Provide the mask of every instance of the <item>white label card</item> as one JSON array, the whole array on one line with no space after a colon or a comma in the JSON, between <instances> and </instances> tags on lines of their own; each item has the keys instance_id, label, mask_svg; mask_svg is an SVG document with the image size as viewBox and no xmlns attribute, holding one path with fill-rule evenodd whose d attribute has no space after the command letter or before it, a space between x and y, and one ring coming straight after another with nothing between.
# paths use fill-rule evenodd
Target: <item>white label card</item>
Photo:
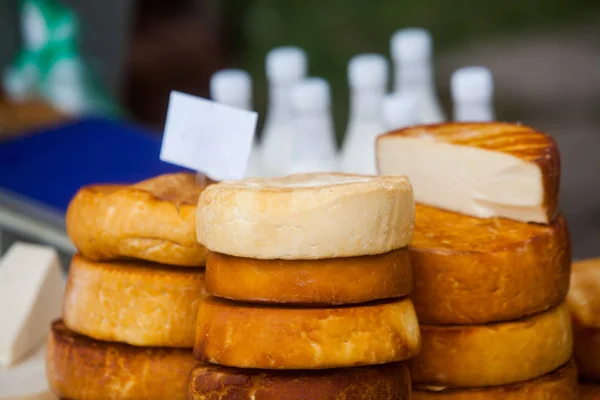
<instances>
[{"instance_id":1,"label":"white label card","mask_svg":"<svg viewBox=\"0 0 600 400\"><path fill-rule=\"evenodd\" d=\"M229 180L242 179L245 174L251 149L257 121L257 113L231 107L198 97L178 92L171 91L160 156L161 160L203 173L215 180Z\"/></svg>"}]
</instances>

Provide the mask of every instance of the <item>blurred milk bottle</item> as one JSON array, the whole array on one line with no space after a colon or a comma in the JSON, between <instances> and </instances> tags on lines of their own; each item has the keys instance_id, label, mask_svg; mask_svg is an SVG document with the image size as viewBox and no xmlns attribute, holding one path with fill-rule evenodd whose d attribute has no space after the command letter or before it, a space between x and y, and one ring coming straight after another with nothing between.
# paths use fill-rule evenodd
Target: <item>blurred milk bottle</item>
<instances>
[{"instance_id":1,"label":"blurred milk bottle","mask_svg":"<svg viewBox=\"0 0 600 400\"><path fill-rule=\"evenodd\" d=\"M246 71L239 69L224 69L214 73L211 78L210 85L210 96L216 102L240 109L252 110L252 81L250 76ZM249 159L246 173L246 177L256 177L260 176L259 159L259 147L255 136Z\"/></svg>"},{"instance_id":2,"label":"blurred milk bottle","mask_svg":"<svg viewBox=\"0 0 600 400\"><path fill-rule=\"evenodd\" d=\"M491 121L495 119L492 101L493 99L493 76L489 69L481 66L473 66L456 69L451 78L451 90L453 102L453 113L455 121Z\"/></svg>"},{"instance_id":3,"label":"blurred milk bottle","mask_svg":"<svg viewBox=\"0 0 600 400\"><path fill-rule=\"evenodd\" d=\"M344 140L340 161L341 170L348 173L371 174L377 174L375 154L375 138L384 132L381 114L382 100L386 92L388 80L388 65L386 59L380 54L361 54L352 58L348 65L348 78L350 89L350 103L349 120Z\"/></svg>"},{"instance_id":4,"label":"blurred milk bottle","mask_svg":"<svg viewBox=\"0 0 600 400\"><path fill-rule=\"evenodd\" d=\"M395 32L391 40L391 52L394 63L394 91L409 94L417 97L419 104L419 123L436 123L444 121L445 117L438 99L434 76L432 57L432 41L430 33L424 29L418 28L407 28Z\"/></svg>"},{"instance_id":5,"label":"blurred milk bottle","mask_svg":"<svg viewBox=\"0 0 600 400\"><path fill-rule=\"evenodd\" d=\"M384 97L381 112L384 125L386 132L411 126L418 123L418 101L417 97L407 94L397 92L395 93L390 93Z\"/></svg>"},{"instance_id":6,"label":"blurred milk bottle","mask_svg":"<svg viewBox=\"0 0 600 400\"><path fill-rule=\"evenodd\" d=\"M292 92L293 124L293 138L292 143L291 168L286 172L290 173L313 172L334 172L339 170L336 157L336 147L331 110L331 101L330 88L328 82L321 78L308 78L294 86Z\"/></svg>"},{"instance_id":7,"label":"blurred milk bottle","mask_svg":"<svg viewBox=\"0 0 600 400\"><path fill-rule=\"evenodd\" d=\"M292 149L292 131L291 120L292 116L291 103L291 89L306 76L307 66L307 60L305 52L300 48L292 46L286 46L273 49L268 54L266 60L266 74L269 87L269 97L265 124L262 134L261 171L264 176L279 176L286 173L290 168Z\"/></svg>"}]
</instances>

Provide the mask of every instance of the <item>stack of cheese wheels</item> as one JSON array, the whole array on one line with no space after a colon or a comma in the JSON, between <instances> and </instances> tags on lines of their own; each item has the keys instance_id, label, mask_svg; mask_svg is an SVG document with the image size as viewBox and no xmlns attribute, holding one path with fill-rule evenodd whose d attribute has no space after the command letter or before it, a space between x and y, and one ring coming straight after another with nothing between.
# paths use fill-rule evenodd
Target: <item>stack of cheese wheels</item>
<instances>
[{"instance_id":1,"label":"stack of cheese wheels","mask_svg":"<svg viewBox=\"0 0 600 400\"><path fill-rule=\"evenodd\" d=\"M132 185L101 185L82 188L71 201L67 214L67 231L80 253L73 258L65 291L62 319L53 323L46 353L46 372L50 388L57 396L73 400L122 399L185 399L188 375L196 363L192 354L199 303L204 294L204 267L207 250L195 241L195 220L197 200L205 185L197 184L194 174L169 174Z\"/></svg>"},{"instance_id":2,"label":"stack of cheese wheels","mask_svg":"<svg viewBox=\"0 0 600 400\"><path fill-rule=\"evenodd\" d=\"M449 123L408 128L379 136L377 146L379 171L383 174L404 174L411 180L417 205L414 236L410 246L415 282L412 296L421 326L422 344L421 354L410 363L415 399L523 399L569 400L578 398L576 371L572 360L572 333L569 313L564 300L568 289L571 257L569 235L564 217L557 211L560 163L557 147L551 137L525 126L500 123Z\"/></svg>"},{"instance_id":3,"label":"stack of cheese wheels","mask_svg":"<svg viewBox=\"0 0 600 400\"><path fill-rule=\"evenodd\" d=\"M408 399L410 395L410 380L406 360L416 356L420 345L419 328L412 302L406 297L412 289L412 274L407 246L412 235L414 219L414 202L411 187L407 179L401 176L378 177L338 174L304 174L278 178L224 182L210 186L201 195L198 206L197 239L210 250L206 268L206 289L213 297L204 297L199 308L194 355L200 361L223 365L218 369L202 364L192 371L188 388L190 399L306 400L351 399L389 400Z\"/></svg>"},{"instance_id":4,"label":"stack of cheese wheels","mask_svg":"<svg viewBox=\"0 0 600 400\"><path fill-rule=\"evenodd\" d=\"M571 312L574 330L574 354L581 381L581 399L590 400L600 400L600 258L596 258L573 263L570 288L567 299Z\"/></svg>"}]
</instances>

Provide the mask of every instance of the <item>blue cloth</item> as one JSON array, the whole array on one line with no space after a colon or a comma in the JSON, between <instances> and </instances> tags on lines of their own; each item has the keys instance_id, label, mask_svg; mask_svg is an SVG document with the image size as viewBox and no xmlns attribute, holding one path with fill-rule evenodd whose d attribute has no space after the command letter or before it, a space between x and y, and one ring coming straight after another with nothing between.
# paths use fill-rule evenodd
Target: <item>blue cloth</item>
<instances>
[{"instance_id":1,"label":"blue cloth","mask_svg":"<svg viewBox=\"0 0 600 400\"><path fill-rule=\"evenodd\" d=\"M161 174L185 170L159 160L161 141L159 136L138 127L101 119L83 119L69 124L0 143L0 187L64 213L71 198L81 186L96 183L133 183Z\"/></svg>"}]
</instances>

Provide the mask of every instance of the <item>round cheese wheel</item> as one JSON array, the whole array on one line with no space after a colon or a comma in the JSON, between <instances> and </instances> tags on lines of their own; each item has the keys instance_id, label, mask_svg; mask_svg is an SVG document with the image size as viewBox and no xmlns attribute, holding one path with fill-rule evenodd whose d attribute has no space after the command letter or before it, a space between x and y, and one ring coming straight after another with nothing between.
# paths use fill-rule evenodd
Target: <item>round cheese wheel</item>
<instances>
[{"instance_id":1,"label":"round cheese wheel","mask_svg":"<svg viewBox=\"0 0 600 400\"><path fill-rule=\"evenodd\" d=\"M480 219L449 212L418 204L416 208L415 232L410 246L415 282L412 296L420 323L436 325L479 324L512 320L544 311L557 305L564 300L568 289L571 258L569 235L565 220L561 215L549 226L520 223L499 218Z\"/></svg>"},{"instance_id":2,"label":"round cheese wheel","mask_svg":"<svg viewBox=\"0 0 600 400\"><path fill-rule=\"evenodd\" d=\"M197 234L198 241L212 251L239 257L288 260L348 257L381 254L407 246L411 238L414 219L414 204L411 185L404 176L375 176L340 174L299 174L280 178L266 179L253 179L225 182L209 186L202 194L198 203Z\"/></svg>"},{"instance_id":3,"label":"round cheese wheel","mask_svg":"<svg viewBox=\"0 0 600 400\"><path fill-rule=\"evenodd\" d=\"M362 303L382 299L403 297L409 294L412 288L413 281L409 251L405 248L385 253L381 255L313 260L262 260L230 256L219 253L209 252L206 270L206 285L208 293L218 297L248 302L331 305Z\"/></svg>"},{"instance_id":4,"label":"round cheese wheel","mask_svg":"<svg viewBox=\"0 0 600 400\"><path fill-rule=\"evenodd\" d=\"M532 379L546 374L560 367L571 357L573 342L570 317L567 305L564 303L543 313L520 320L493 324L466 326L443 326L421 325L422 345L420 354L410 362L413 382L420 385L429 385L459 388L467 388L508 384Z\"/></svg>"},{"instance_id":5,"label":"round cheese wheel","mask_svg":"<svg viewBox=\"0 0 600 400\"><path fill-rule=\"evenodd\" d=\"M404 363L393 363L375 366L309 371L275 371L243 369L199 365L191 372L188 390L190 400L218 399L223 400L333 400L361 399L378 400L408 400L410 396L410 378L408 369Z\"/></svg>"},{"instance_id":6,"label":"round cheese wheel","mask_svg":"<svg viewBox=\"0 0 600 400\"><path fill-rule=\"evenodd\" d=\"M159 348L145 348L94 340L71 331L60 321L55 321L52 325L46 353L46 373L50 388L54 393L62 398L85 400L110 399L119 400L186 399L188 377L193 367L197 364L189 349Z\"/></svg>"},{"instance_id":7,"label":"round cheese wheel","mask_svg":"<svg viewBox=\"0 0 600 400\"><path fill-rule=\"evenodd\" d=\"M596 384L583 382L580 385L580 400L600 400L600 384Z\"/></svg>"},{"instance_id":8,"label":"round cheese wheel","mask_svg":"<svg viewBox=\"0 0 600 400\"><path fill-rule=\"evenodd\" d=\"M416 355L420 344L419 328L412 302L406 299L352 306L320 308L310 307L277 307L230 302L212 297L202 299L199 309L194 354L198 360L229 366L244 368L285 369L318 369L380 364L405 360Z\"/></svg>"},{"instance_id":9,"label":"round cheese wheel","mask_svg":"<svg viewBox=\"0 0 600 400\"><path fill-rule=\"evenodd\" d=\"M579 394L577 378L577 370L573 362L570 362L551 373L535 379L522 382L505 385L491 387L468 389L414 388L412 394L412 400L579 400Z\"/></svg>"},{"instance_id":10,"label":"round cheese wheel","mask_svg":"<svg viewBox=\"0 0 600 400\"><path fill-rule=\"evenodd\" d=\"M575 339L575 358L580 376L589 380L600 382L600 258L573 262L570 288L567 299L572 315Z\"/></svg>"},{"instance_id":11,"label":"round cheese wheel","mask_svg":"<svg viewBox=\"0 0 600 400\"><path fill-rule=\"evenodd\" d=\"M64 323L72 330L99 340L115 341L138 346L193 347L198 307L201 297L205 296L203 269L175 268L143 262L116 262L106 263L89 261L76 254L72 261L64 296L63 313Z\"/></svg>"},{"instance_id":12,"label":"round cheese wheel","mask_svg":"<svg viewBox=\"0 0 600 400\"><path fill-rule=\"evenodd\" d=\"M195 240L195 225L197 201L201 192L209 181L197 184L195 174L185 173L163 175L131 186L119 185L97 185L85 187L79 190L70 203L66 216L67 233L80 253L90 260L108 260L128 258L134 258L174 265L196 267L205 265L206 249Z\"/></svg>"}]
</instances>

